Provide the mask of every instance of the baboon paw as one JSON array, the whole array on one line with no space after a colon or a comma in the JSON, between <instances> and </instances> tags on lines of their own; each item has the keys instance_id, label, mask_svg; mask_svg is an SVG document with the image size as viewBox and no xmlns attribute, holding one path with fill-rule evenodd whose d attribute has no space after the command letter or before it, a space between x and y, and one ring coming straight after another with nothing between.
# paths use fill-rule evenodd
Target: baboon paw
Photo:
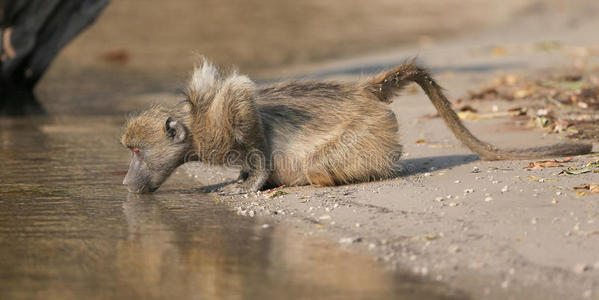
<instances>
[{"instance_id":1,"label":"baboon paw","mask_svg":"<svg viewBox=\"0 0 599 300\"><path fill-rule=\"evenodd\" d=\"M217 194L225 196L232 195L244 194L250 192L244 185L238 183L234 183L220 188L216 191L218 193Z\"/></svg>"}]
</instances>

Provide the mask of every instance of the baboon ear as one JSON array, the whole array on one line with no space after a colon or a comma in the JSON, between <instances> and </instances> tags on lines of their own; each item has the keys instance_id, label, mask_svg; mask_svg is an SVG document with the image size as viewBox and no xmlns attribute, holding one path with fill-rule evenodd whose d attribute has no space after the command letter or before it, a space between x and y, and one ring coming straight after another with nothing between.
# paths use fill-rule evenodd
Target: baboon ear
<instances>
[{"instance_id":1,"label":"baboon ear","mask_svg":"<svg viewBox=\"0 0 599 300\"><path fill-rule=\"evenodd\" d=\"M165 131L168 139L172 140L172 141L177 143L182 141L185 140L187 134L184 125L180 122L171 117L168 117L165 124Z\"/></svg>"}]
</instances>

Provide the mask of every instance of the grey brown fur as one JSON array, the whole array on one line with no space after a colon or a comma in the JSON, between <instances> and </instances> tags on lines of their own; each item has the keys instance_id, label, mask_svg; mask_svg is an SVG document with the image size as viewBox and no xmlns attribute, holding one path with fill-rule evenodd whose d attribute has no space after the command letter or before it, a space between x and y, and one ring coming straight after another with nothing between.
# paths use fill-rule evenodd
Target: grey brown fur
<instances>
[{"instance_id":1,"label":"grey brown fur","mask_svg":"<svg viewBox=\"0 0 599 300\"><path fill-rule=\"evenodd\" d=\"M382 179L393 175L402 149L398 139L398 125L395 115L387 105L411 81L420 85L454 134L462 143L487 160L536 158L540 157L585 154L591 151L592 145L572 143L518 150L502 150L477 139L463 125L444 96L441 87L432 79L427 71L413 63L407 63L363 81L350 83L330 82L290 82L259 88L247 77L233 72L228 74L220 72L206 60L195 70L187 87L187 100L172 108L155 106L128 121L121 142L129 148L137 147L141 151L134 153L129 171L124 182L133 192L150 192L158 188L174 169L192 157L204 162L218 165L233 164L241 167L239 182L224 189L228 193L257 191L267 185L333 185Z\"/></svg>"}]
</instances>

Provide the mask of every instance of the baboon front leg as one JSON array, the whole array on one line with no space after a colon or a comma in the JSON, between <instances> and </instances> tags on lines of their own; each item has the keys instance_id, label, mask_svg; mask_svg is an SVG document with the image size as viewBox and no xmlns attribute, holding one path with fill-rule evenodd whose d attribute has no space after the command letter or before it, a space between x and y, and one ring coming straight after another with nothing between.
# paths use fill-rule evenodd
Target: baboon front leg
<instances>
[{"instance_id":1,"label":"baboon front leg","mask_svg":"<svg viewBox=\"0 0 599 300\"><path fill-rule=\"evenodd\" d=\"M266 183L270 175L270 171L265 169L261 170L252 170L248 172L245 180L236 182L221 188L218 191L219 194L224 195L231 195L247 193L255 192L260 190ZM240 172L243 173L244 171Z\"/></svg>"},{"instance_id":2,"label":"baboon front leg","mask_svg":"<svg viewBox=\"0 0 599 300\"><path fill-rule=\"evenodd\" d=\"M243 165L237 182L224 187L220 189L219 193L225 195L231 195L235 194L255 192L264 187L270 176L270 170L269 163L262 151L256 151L247 155L246 156L246 160Z\"/></svg>"}]
</instances>

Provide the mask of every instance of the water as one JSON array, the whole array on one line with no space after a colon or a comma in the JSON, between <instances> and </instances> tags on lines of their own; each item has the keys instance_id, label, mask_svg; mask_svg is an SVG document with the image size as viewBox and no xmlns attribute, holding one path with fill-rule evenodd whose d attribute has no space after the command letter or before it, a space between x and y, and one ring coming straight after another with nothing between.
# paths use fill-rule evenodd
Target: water
<instances>
[{"instance_id":1,"label":"water","mask_svg":"<svg viewBox=\"0 0 599 300\"><path fill-rule=\"evenodd\" d=\"M237 216L223 203L197 191L198 183L182 176L171 178L155 195L135 195L127 193L121 184L130 156L117 142L124 118L116 116L66 117L3 118L0 123L0 298L85 299L315 299L434 299L457 298L447 287L404 274L385 271L369 257L351 253L325 241L309 239L283 226L261 226L269 220Z\"/></svg>"}]
</instances>

